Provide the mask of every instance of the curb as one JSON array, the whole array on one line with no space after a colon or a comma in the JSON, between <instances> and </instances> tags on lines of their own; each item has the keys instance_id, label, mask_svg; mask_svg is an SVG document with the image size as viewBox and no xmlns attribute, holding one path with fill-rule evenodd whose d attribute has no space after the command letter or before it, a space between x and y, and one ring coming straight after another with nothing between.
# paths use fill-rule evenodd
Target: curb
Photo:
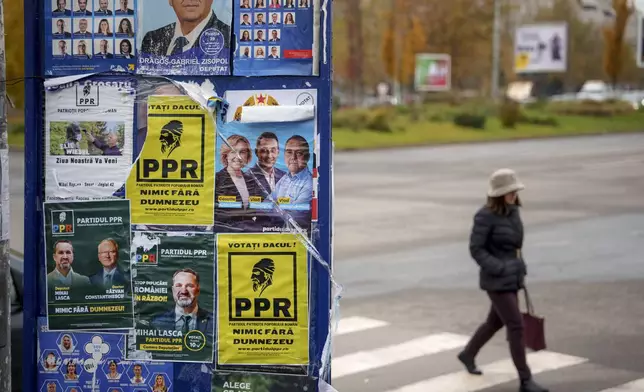
<instances>
[{"instance_id":1,"label":"curb","mask_svg":"<svg viewBox=\"0 0 644 392\"><path fill-rule=\"evenodd\" d=\"M335 152L349 153L379 151L384 151L394 149L406 149L428 147L457 146L462 145L472 145L494 143L513 143L525 141L529 141L555 139L570 139L587 137L620 136L638 134L644 133L644 129L635 131L607 131L583 134L532 136L511 138L504 138L469 141L433 142L422 143L418 144L397 145L361 148L341 148L335 147Z\"/></svg>"}]
</instances>

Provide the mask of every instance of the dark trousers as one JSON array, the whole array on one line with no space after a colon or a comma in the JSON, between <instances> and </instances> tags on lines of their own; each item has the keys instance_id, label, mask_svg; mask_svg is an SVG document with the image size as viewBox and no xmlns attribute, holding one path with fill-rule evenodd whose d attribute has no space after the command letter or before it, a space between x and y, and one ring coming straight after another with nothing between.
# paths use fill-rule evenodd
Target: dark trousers
<instances>
[{"instance_id":1,"label":"dark trousers","mask_svg":"<svg viewBox=\"0 0 644 392\"><path fill-rule=\"evenodd\" d=\"M468 358L474 359L482 347L505 325L512 359L517 370L521 380L527 380L531 378L531 372L527 364L524 339L524 330L522 316L519 307L517 292L487 292L492 304L485 323L481 324L463 351Z\"/></svg>"}]
</instances>

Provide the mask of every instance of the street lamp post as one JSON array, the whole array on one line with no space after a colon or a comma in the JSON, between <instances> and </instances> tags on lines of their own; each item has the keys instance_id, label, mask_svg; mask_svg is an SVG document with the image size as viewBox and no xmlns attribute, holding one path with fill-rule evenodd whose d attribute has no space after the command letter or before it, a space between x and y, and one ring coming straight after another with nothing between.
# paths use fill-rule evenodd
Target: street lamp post
<instances>
[{"instance_id":1,"label":"street lamp post","mask_svg":"<svg viewBox=\"0 0 644 392\"><path fill-rule=\"evenodd\" d=\"M491 87L491 98L495 101L499 95L499 80L500 58L500 45L501 23L500 10L501 4L501 0L494 0L494 12L493 33L492 64Z\"/></svg>"}]
</instances>

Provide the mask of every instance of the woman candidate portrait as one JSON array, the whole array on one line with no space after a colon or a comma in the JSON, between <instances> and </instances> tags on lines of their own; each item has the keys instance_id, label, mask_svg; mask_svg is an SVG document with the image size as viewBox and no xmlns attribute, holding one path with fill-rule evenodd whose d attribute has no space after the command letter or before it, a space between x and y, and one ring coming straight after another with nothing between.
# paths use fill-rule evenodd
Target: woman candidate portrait
<instances>
[{"instance_id":1,"label":"woman candidate portrait","mask_svg":"<svg viewBox=\"0 0 644 392\"><path fill-rule=\"evenodd\" d=\"M79 40L77 46L77 51L75 55L77 57L89 58L91 57L87 52L87 44L85 40Z\"/></svg>"},{"instance_id":2,"label":"woman candidate portrait","mask_svg":"<svg viewBox=\"0 0 644 392\"><path fill-rule=\"evenodd\" d=\"M108 362L108 366L109 370L106 375L108 380L119 380L121 377L121 373L118 372L118 366L115 360L111 360Z\"/></svg>"},{"instance_id":3,"label":"woman candidate portrait","mask_svg":"<svg viewBox=\"0 0 644 392\"><path fill-rule=\"evenodd\" d=\"M248 206L249 195L254 195L255 183L252 177L248 174L242 171L252 160L252 155L250 143L246 137L239 135L233 135L227 138L227 143L223 144L220 151L220 159L224 168L217 172L215 180L216 188L216 203L219 196L235 196L236 202L241 203L245 210Z\"/></svg>"},{"instance_id":4,"label":"woman candidate portrait","mask_svg":"<svg viewBox=\"0 0 644 392\"><path fill-rule=\"evenodd\" d=\"M59 360L54 352L49 352L45 358L43 364L43 366L46 372L54 372L58 370L59 364Z\"/></svg>"},{"instance_id":5,"label":"woman candidate portrait","mask_svg":"<svg viewBox=\"0 0 644 392\"><path fill-rule=\"evenodd\" d=\"M73 360L69 360L69 361L66 366L66 372L64 376L65 380L74 381L78 380L77 367L76 362Z\"/></svg>"},{"instance_id":6,"label":"woman candidate portrait","mask_svg":"<svg viewBox=\"0 0 644 392\"><path fill-rule=\"evenodd\" d=\"M113 34L110 27L109 21L106 19L101 19L99 23L98 24L98 28L96 32L96 35L107 36L112 36Z\"/></svg>"},{"instance_id":7,"label":"woman candidate portrait","mask_svg":"<svg viewBox=\"0 0 644 392\"><path fill-rule=\"evenodd\" d=\"M133 26L132 28L132 23L129 19L125 18L118 23L118 26L116 34L118 36L122 36L133 37L134 35Z\"/></svg>"},{"instance_id":8,"label":"woman candidate portrait","mask_svg":"<svg viewBox=\"0 0 644 392\"><path fill-rule=\"evenodd\" d=\"M165 383L165 380L162 374L156 374L153 388L153 392L166 392L168 391L167 387Z\"/></svg>"},{"instance_id":9,"label":"woman candidate portrait","mask_svg":"<svg viewBox=\"0 0 644 392\"><path fill-rule=\"evenodd\" d=\"M120 53L120 57L123 57L129 59L135 58L134 57L132 53L132 43L127 39L125 39L120 42L119 47Z\"/></svg>"},{"instance_id":10,"label":"woman candidate portrait","mask_svg":"<svg viewBox=\"0 0 644 392\"><path fill-rule=\"evenodd\" d=\"M247 42L251 41L250 33L248 30L244 30L243 32L242 30L242 35L240 39L241 42Z\"/></svg>"}]
</instances>

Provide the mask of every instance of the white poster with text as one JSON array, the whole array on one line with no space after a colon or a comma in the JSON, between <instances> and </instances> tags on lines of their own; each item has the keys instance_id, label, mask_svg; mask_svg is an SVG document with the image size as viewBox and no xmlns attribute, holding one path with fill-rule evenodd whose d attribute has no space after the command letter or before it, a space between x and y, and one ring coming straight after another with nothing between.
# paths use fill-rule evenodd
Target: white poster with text
<instances>
[{"instance_id":1,"label":"white poster with text","mask_svg":"<svg viewBox=\"0 0 644 392\"><path fill-rule=\"evenodd\" d=\"M132 79L92 78L57 86L46 92L45 172L46 180L45 197L47 201L58 200L80 201L109 199L119 196L130 169L132 160L134 102L133 83Z\"/></svg>"}]
</instances>

